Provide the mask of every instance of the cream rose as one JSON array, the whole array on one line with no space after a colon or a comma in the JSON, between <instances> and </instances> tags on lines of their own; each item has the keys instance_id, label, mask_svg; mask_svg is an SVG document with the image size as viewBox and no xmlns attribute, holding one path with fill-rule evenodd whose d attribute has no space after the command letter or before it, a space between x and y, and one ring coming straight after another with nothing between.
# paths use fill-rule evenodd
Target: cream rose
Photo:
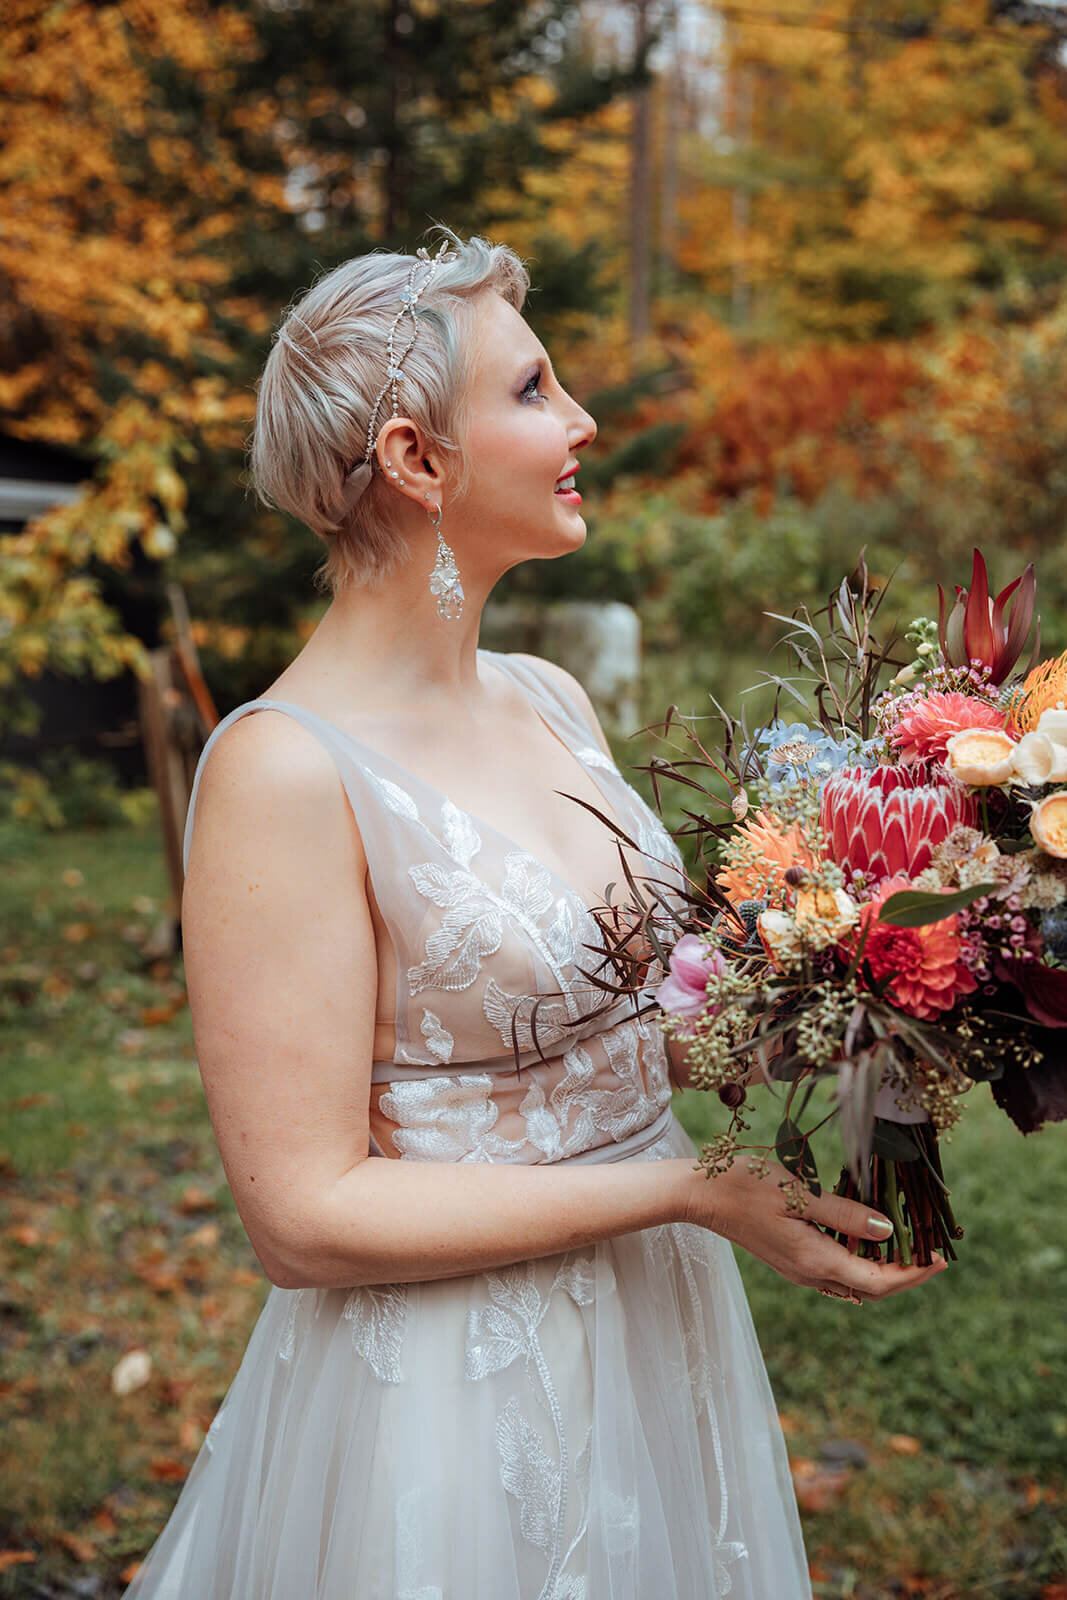
<instances>
[{"instance_id":1,"label":"cream rose","mask_svg":"<svg viewBox=\"0 0 1067 1600\"><path fill-rule=\"evenodd\" d=\"M1043 733L1036 731L1027 733L1019 740L1014 753L1014 775L1029 785L1043 784L1049 781L1058 756L1057 746Z\"/></svg>"},{"instance_id":2,"label":"cream rose","mask_svg":"<svg viewBox=\"0 0 1067 1600\"><path fill-rule=\"evenodd\" d=\"M998 786L1009 781L1014 774L1015 742L1005 733L989 728L967 728L953 735L946 742L945 767L949 773L963 783L978 787Z\"/></svg>"},{"instance_id":3,"label":"cream rose","mask_svg":"<svg viewBox=\"0 0 1067 1600\"><path fill-rule=\"evenodd\" d=\"M760 914L757 920L757 929L764 948L773 965L782 970L795 964L801 959L803 947L795 921L787 912L776 910L766 910Z\"/></svg>"},{"instance_id":4,"label":"cream rose","mask_svg":"<svg viewBox=\"0 0 1067 1600\"><path fill-rule=\"evenodd\" d=\"M841 939L859 920L859 909L844 890L817 888L798 892L794 915L796 930L809 946L816 950L821 950Z\"/></svg>"},{"instance_id":5,"label":"cream rose","mask_svg":"<svg viewBox=\"0 0 1067 1600\"><path fill-rule=\"evenodd\" d=\"M1061 859L1067 859L1067 792L1061 791L1048 796L1033 807L1030 820L1030 831L1038 847L1048 855Z\"/></svg>"}]
</instances>

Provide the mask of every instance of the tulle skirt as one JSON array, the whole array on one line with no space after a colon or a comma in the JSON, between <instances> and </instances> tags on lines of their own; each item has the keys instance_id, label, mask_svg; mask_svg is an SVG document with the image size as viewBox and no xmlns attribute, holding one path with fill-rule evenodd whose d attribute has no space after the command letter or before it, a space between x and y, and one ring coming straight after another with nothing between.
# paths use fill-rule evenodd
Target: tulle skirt
<instances>
[{"instance_id":1,"label":"tulle skirt","mask_svg":"<svg viewBox=\"0 0 1067 1600\"><path fill-rule=\"evenodd\" d=\"M732 1248L723 1238L692 1225L657 1226L569 1252L455 1279L346 1290L271 1290L234 1379L168 1521L123 1600L699 1600L811 1600L802 1535L780 1424ZM672 1115L665 1134L633 1160L692 1155L696 1147Z\"/></svg>"}]
</instances>

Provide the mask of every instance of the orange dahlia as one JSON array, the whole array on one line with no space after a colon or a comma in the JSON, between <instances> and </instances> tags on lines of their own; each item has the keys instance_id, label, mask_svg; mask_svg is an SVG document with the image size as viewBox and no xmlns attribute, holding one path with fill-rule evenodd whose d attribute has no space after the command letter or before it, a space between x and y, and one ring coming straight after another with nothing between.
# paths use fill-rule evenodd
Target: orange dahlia
<instances>
[{"instance_id":1,"label":"orange dahlia","mask_svg":"<svg viewBox=\"0 0 1067 1600\"><path fill-rule=\"evenodd\" d=\"M733 902L765 898L782 906L785 898L785 872L794 865L809 869L816 867L817 858L801 826L796 823L786 824L773 813L760 809L735 828L727 845L725 863L716 874L716 882Z\"/></svg>"},{"instance_id":2,"label":"orange dahlia","mask_svg":"<svg viewBox=\"0 0 1067 1600\"><path fill-rule=\"evenodd\" d=\"M955 915L918 928L903 928L879 922L881 906L892 894L912 887L908 879L896 877L882 881L875 898L860 908L860 921L849 944L850 950L868 928L863 959L876 981L893 975L886 993L893 1003L914 1017L930 1019L951 1008L961 996L975 992L978 983L965 963Z\"/></svg>"},{"instance_id":3,"label":"orange dahlia","mask_svg":"<svg viewBox=\"0 0 1067 1600\"><path fill-rule=\"evenodd\" d=\"M957 733L972 728L1004 729L1007 719L1006 714L987 702L956 692L933 692L913 698L890 736L890 742L897 751L902 766L912 766L924 762L942 761L945 757L947 740Z\"/></svg>"}]
</instances>

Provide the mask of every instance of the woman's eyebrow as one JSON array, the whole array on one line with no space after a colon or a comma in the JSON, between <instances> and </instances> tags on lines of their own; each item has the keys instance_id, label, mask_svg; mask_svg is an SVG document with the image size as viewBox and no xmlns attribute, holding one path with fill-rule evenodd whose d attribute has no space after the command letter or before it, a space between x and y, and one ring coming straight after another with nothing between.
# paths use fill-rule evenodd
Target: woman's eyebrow
<instances>
[{"instance_id":1,"label":"woman's eyebrow","mask_svg":"<svg viewBox=\"0 0 1067 1600\"><path fill-rule=\"evenodd\" d=\"M521 379L527 379L542 367L546 367L555 375L551 360L546 354L531 359L521 370L520 375Z\"/></svg>"}]
</instances>

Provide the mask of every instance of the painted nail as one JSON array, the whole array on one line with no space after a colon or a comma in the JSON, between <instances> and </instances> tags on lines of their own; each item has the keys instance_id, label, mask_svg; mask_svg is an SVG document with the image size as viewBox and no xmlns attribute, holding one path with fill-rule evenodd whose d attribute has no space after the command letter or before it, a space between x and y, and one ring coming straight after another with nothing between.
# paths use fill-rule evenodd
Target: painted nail
<instances>
[{"instance_id":1,"label":"painted nail","mask_svg":"<svg viewBox=\"0 0 1067 1600\"><path fill-rule=\"evenodd\" d=\"M887 1235L893 1231L893 1223L878 1217L871 1216L867 1220L868 1227L877 1231L882 1232Z\"/></svg>"}]
</instances>

